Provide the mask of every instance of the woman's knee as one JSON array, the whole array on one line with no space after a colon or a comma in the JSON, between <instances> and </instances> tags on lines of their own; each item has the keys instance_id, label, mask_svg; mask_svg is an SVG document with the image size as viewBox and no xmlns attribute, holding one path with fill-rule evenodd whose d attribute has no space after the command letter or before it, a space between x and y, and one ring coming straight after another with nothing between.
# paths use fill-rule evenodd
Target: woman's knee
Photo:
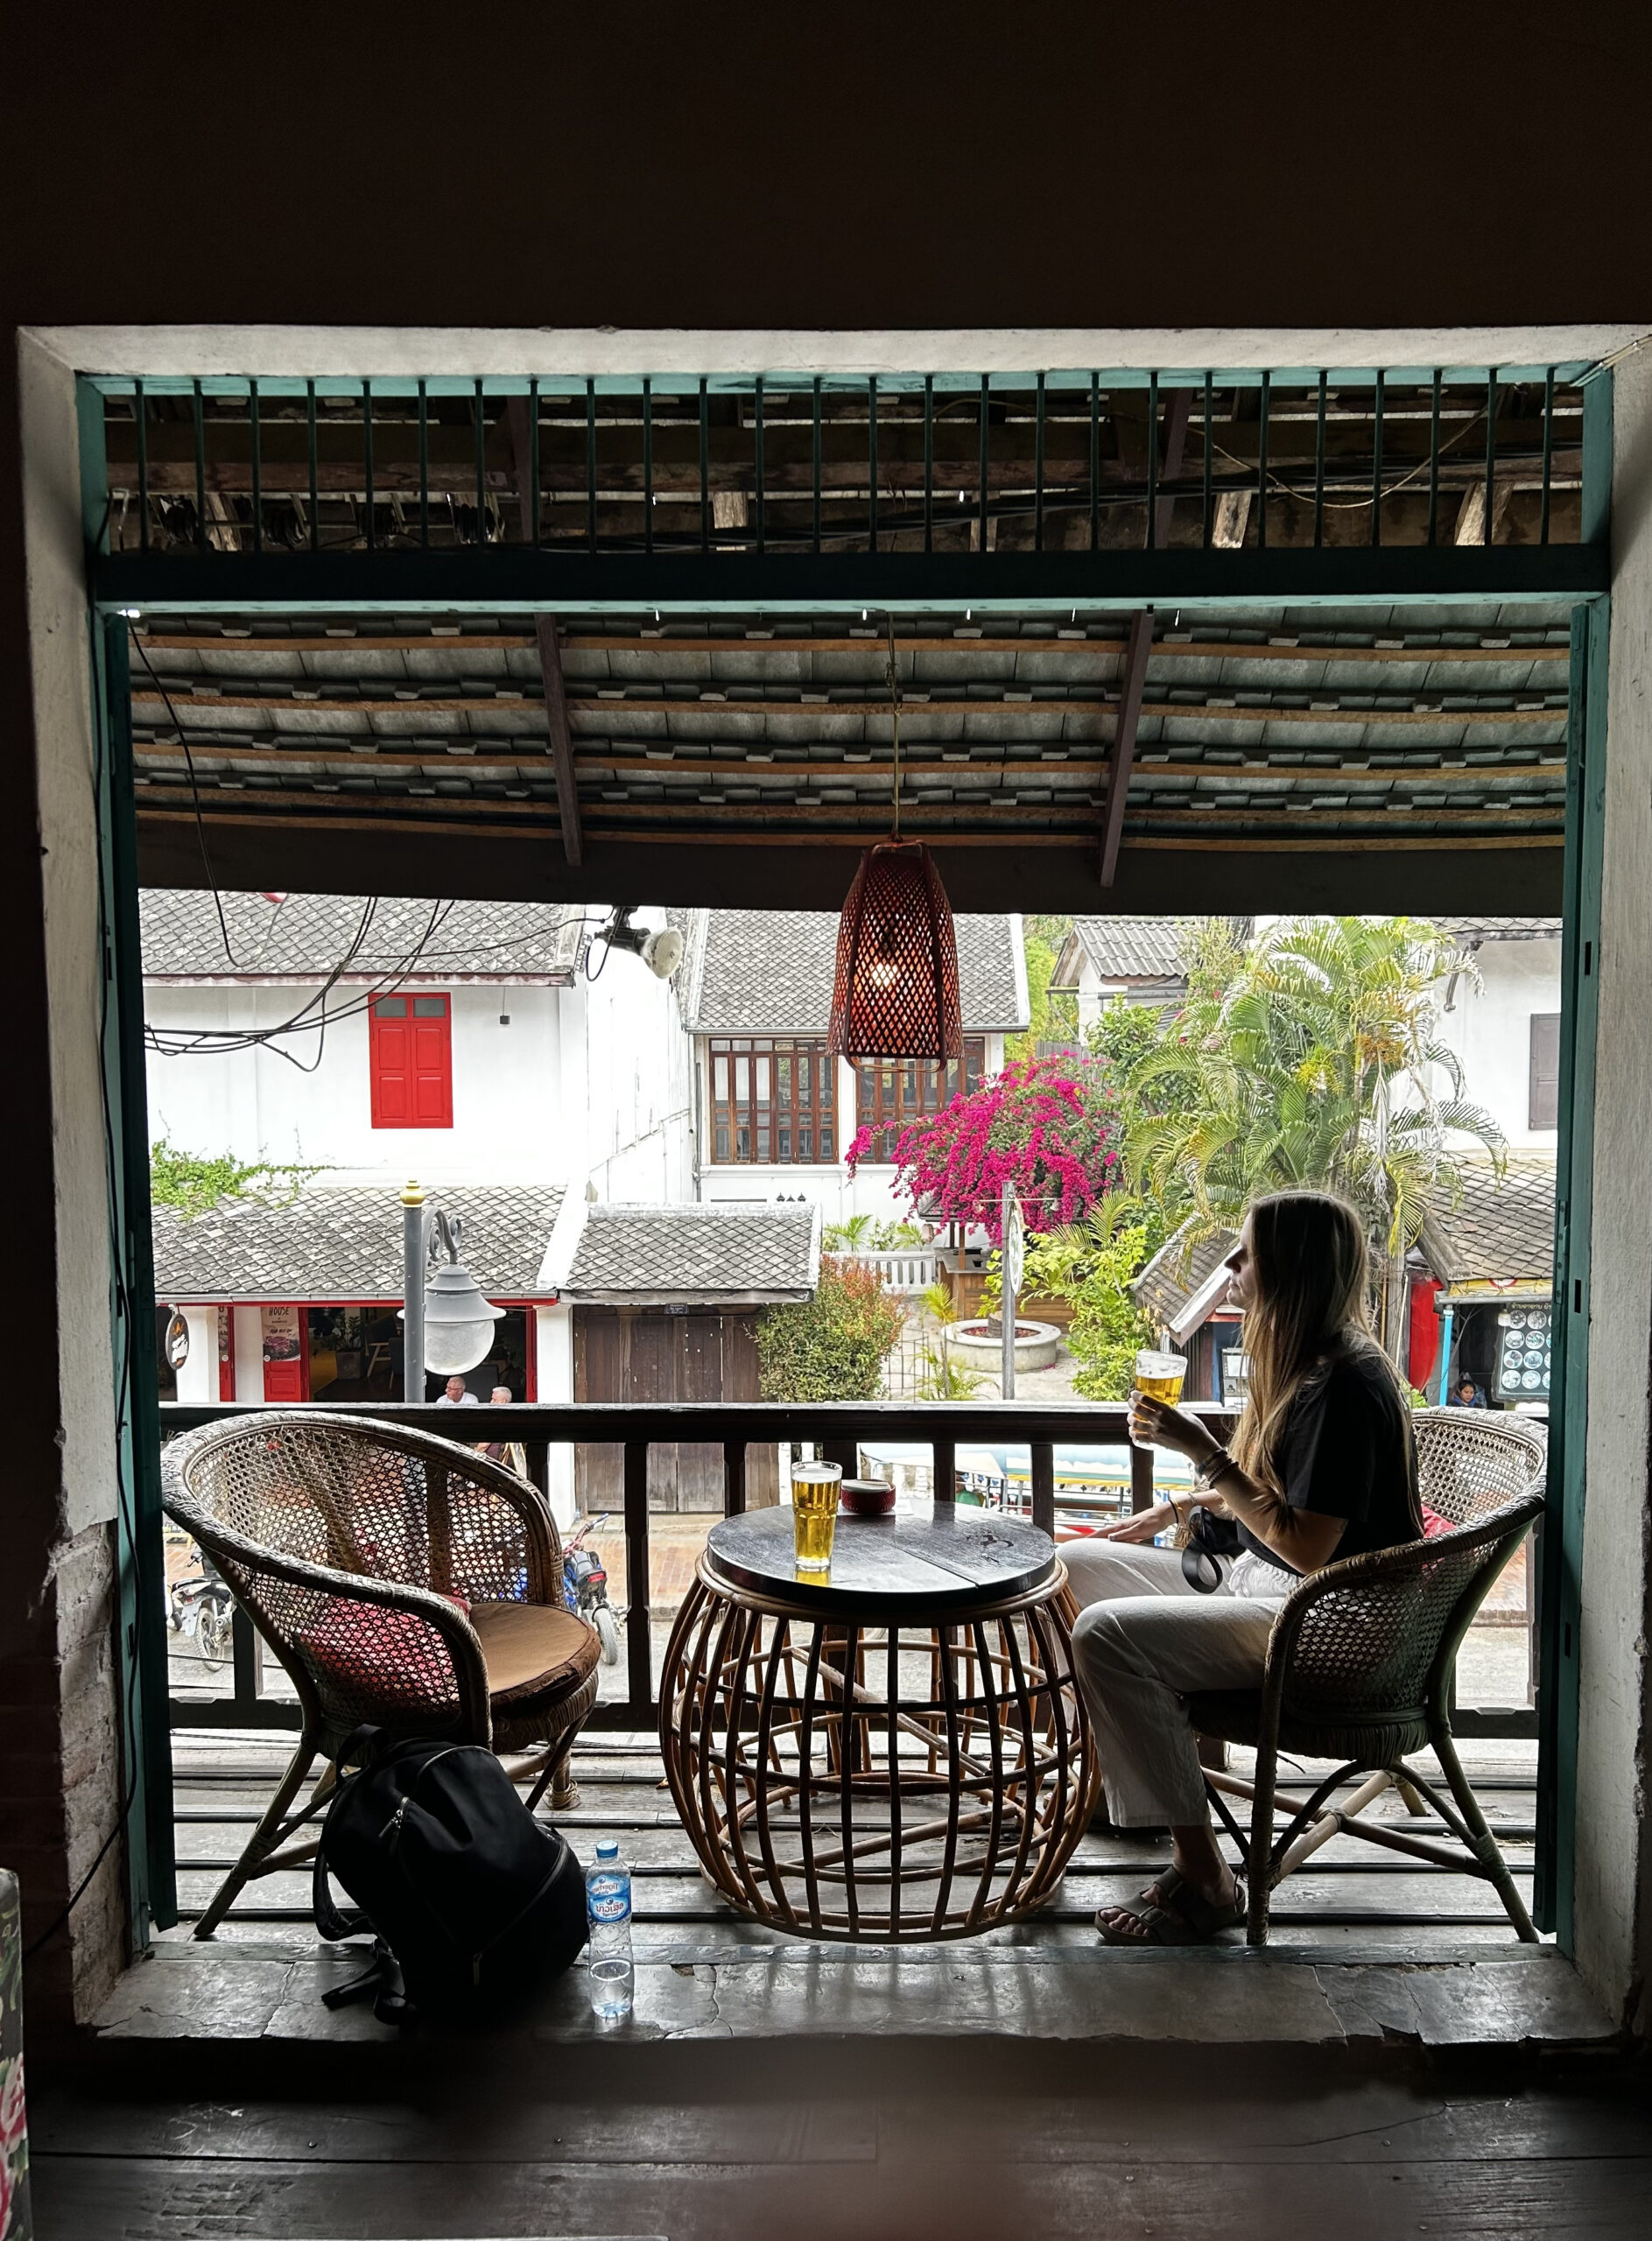
<instances>
[{"instance_id":1,"label":"woman's knee","mask_svg":"<svg viewBox=\"0 0 1652 2241\"><path fill-rule=\"evenodd\" d=\"M1104 1668L1115 1669L1134 1662L1129 1652L1128 1631L1120 1626L1118 1607L1107 1601L1096 1601L1079 1611L1071 1633L1074 1663L1093 1672Z\"/></svg>"}]
</instances>

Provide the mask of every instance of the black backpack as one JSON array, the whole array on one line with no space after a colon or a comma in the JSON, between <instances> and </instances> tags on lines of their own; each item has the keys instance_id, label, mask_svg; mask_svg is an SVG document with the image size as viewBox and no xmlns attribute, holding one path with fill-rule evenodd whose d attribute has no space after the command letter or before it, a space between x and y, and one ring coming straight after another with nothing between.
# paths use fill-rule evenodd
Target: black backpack
<instances>
[{"instance_id":1,"label":"black backpack","mask_svg":"<svg viewBox=\"0 0 1652 2241\"><path fill-rule=\"evenodd\" d=\"M379 1990L376 2011L387 2021L404 2018L383 1964L392 1955L404 1982L406 2000L435 2020L489 2020L520 2005L574 1960L587 1938L583 1870L562 1837L535 1821L494 1753L484 1746L425 1739L395 1740L369 1727L352 1737L340 1760L366 1755L359 1771L345 1775L327 1808L314 1865L314 1918L322 1937L335 1941L369 1928L379 1941L380 1961L367 1977L326 1997L330 2006ZM362 1910L348 1916L334 1906L327 1881L330 1871Z\"/></svg>"}]
</instances>

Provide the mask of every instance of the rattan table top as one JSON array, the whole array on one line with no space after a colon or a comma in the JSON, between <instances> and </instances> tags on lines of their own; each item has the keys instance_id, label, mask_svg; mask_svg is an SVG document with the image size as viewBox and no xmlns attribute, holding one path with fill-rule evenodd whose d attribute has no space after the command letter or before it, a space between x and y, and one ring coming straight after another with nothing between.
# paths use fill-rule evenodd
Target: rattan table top
<instances>
[{"instance_id":1,"label":"rattan table top","mask_svg":"<svg viewBox=\"0 0 1652 2241\"><path fill-rule=\"evenodd\" d=\"M1035 1590L1048 1583L1058 1560L1050 1535L1025 1521L938 1502L923 1516L898 1515L870 1520L839 1514L830 1571L824 1574L800 1573L796 1568L791 1512L785 1505L725 1518L711 1528L705 1565L713 1584L721 1579L752 1596L874 1624L882 1612L941 1612L983 1606Z\"/></svg>"}]
</instances>

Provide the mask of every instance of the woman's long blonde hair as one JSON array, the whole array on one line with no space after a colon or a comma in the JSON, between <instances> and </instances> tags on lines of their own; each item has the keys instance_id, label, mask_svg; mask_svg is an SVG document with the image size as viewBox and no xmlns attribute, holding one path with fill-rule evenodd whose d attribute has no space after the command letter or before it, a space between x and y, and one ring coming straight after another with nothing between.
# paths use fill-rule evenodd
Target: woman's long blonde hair
<instances>
[{"instance_id":1,"label":"woman's long blonde hair","mask_svg":"<svg viewBox=\"0 0 1652 2241\"><path fill-rule=\"evenodd\" d=\"M1276 1494L1283 1493L1278 1461L1289 1412L1309 1374L1334 1351L1361 1341L1387 1373L1402 1405L1405 1398L1395 1372L1373 1337L1367 1309L1367 1247L1364 1224L1353 1205L1328 1193L1295 1190L1254 1201L1248 1214L1255 1297L1244 1317L1243 1344L1249 1361L1248 1396L1231 1444L1234 1458L1251 1479ZM1409 1500L1419 1535L1421 1525L1414 1463L1409 1473Z\"/></svg>"}]
</instances>

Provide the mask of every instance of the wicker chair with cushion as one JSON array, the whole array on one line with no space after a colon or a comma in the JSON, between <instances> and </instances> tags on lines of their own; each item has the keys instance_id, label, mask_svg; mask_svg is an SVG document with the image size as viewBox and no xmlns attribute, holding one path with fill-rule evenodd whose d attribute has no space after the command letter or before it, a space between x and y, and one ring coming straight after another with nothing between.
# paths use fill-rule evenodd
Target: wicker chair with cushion
<instances>
[{"instance_id":1,"label":"wicker chair with cushion","mask_svg":"<svg viewBox=\"0 0 1652 2241\"><path fill-rule=\"evenodd\" d=\"M291 1842L303 1816L288 1816L316 1757L327 1760L320 1789L331 1787L338 1750L360 1724L529 1754L517 1776L532 1775L531 1807L552 1783L553 1808L572 1802L567 1756L597 1694L598 1635L563 1606L561 1546L546 1504L533 1486L464 1445L358 1418L301 1410L265 1412L208 1426L172 1441L163 1452L164 1507L210 1556L295 1683L303 1719L298 1747L268 1809L196 1930L209 1936L246 1882L313 1858L315 1839Z\"/></svg>"},{"instance_id":2,"label":"wicker chair with cushion","mask_svg":"<svg viewBox=\"0 0 1652 2241\"><path fill-rule=\"evenodd\" d=\"M1249 1896L1248 1942L1265 1944L1271 1888L1339 1831L1493 1883L1521 1940L1537 1935L1456 1754L1449 1718L1452 1670L1460 1642L1494 1579L1517 1549L1543 1508L1544 1440L1524 1422L1508 1416L1440 1408L1416 1415L1422 1500L1449 1528L1420 1542L1328 1564L1291 1592L1274 1624L1261 1691L1198 1693L1188 1703L1200 1735L1255 1746L1255 1781L1213 1770L1206 1775L1218 1812L1246 1857ZM1417 1810L1425 1797L1457 1844L1359 1816L1392 1787ZM1339 1763L1304 1798L1276 1795L1278 1752ZM1449 1800L1407 1760L1431 1746L1448 1781ZM1248 1839L1225 1802L1228 1794L1252 1802ZM1338 1807L1328 1802L1353 1775L1367 1777ZM1276 1809L1290 1816L1276 1836Z\"/></svg>"}]
</instances>

